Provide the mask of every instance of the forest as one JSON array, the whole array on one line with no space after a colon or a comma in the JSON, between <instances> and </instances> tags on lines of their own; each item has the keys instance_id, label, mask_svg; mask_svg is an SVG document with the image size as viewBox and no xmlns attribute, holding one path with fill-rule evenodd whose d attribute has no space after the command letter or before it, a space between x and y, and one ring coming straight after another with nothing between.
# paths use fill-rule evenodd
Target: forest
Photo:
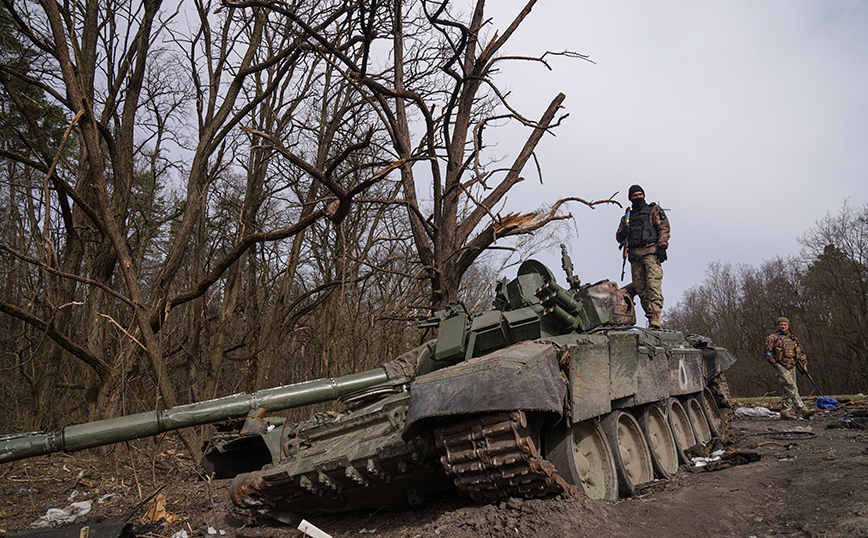
<instances>
[{"instance_id":1,"label":"forest","mask_svg":"<svg viewBox=\"0 0 868 538\"><path fill-rule=\"evenodd\" d=\"M501 214L499 204L524 173L539 174L535 146L563 119L563 94L552 93L540 118L524 117L497 86L496 75L502 62L534 62L547 69L548 57L513 57L502 51L535 2L518 11L507 28L492 29L481 0L469 9L444 2L290 1L249 0L168 5L160 1L63 3L3 0L0 25L2 93L0 291L3 431L42 429L376 367L425 337L413 323L460 299L487 293L494 276L480 261L488 252L509 249L508 242L570 217L563 205L607 203L564 198L541 210ZM505 125L525 130L523 146L506 160L485 150ZM199 444L194 432L181 433L194 455ZM582 55L560 52L581 62Z\"/></svg>"},{"instance_id":2,"label":"forest","mask_svg":"<svg viewBox=\"0 0 868 538\"><path fill-rule=\"evenodd\" d=\"M564 118L564 94L539 92L548 105L539 117L528 117L513 105L496 77L503 62L531 62L546 70L554 54L581 63L589 58L569 50L535 57L508 51L506 45L536 3L530 0L505 28L493 28L482 0L458 6L449 1L303 0L197 0L180 6L161 2L1 0L0 21L0 349L2 432L40 430L376 367L429 336L414 323L459 300L477 311L488 307L504 255L521 256L521 244L543 241L547 231L571 218L571 209L615 202L567 197L516 214L500 211L505 195L520 181L543 173L534 151ZM736 395L761 395L775 390L756 349L778 315L787 315L808 351L815 377L828 392L863 391L868 379L866 232L868 208L847 206L804 235L805 257L772 260L757 268L713 265L705 279L664 315L665 326L707 334L741 358L729 380ZM522 146L506 158L491 152L503 129L523 129ZM198 431L180 433L192 455L199 451Z\"/></svg>"},{"instance_id":3,"label":"forest","mask_svg":"<svg viewBox=\"0 0 868 538\"><path fill-rule=\"evenodd\" d=\"M859 394L868 392L868 203L856 208L845 200L840 209L830 213L806 230L800 240L803 248L799 256L779 257L765 261L759 267L739 266L721 262L709 265L703 282L687 290L676 306L667 312L667 326L685 331L711 335L717 343L735 353L739 360L726 375L734 395L745 397L780 395L773 368L762 357L764 338L774 331L777 318L783 316L790 320L790 330L798 337L808 358L808 372L824 394ZM811 380L800 374L798 380L801 394L819 395Z\"/></svg>"}]
</instances>

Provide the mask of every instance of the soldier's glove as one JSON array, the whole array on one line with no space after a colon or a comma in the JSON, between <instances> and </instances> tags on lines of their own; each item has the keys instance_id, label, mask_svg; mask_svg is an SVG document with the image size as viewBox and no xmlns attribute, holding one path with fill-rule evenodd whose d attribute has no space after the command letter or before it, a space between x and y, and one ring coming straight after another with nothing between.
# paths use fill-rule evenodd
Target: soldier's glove
<instances>
[{"instance_id":1,"label":"soldier's glove","mask_svg":"<svg viewBox=\"0 0 868 538\"><path fill-rule=\"evenodd\" d=\"M657 257L659 262L661 263L665 262L668 258L667 253L667 248L665 247L659 247L657 251Z\"/></svg>"}]
</instances>

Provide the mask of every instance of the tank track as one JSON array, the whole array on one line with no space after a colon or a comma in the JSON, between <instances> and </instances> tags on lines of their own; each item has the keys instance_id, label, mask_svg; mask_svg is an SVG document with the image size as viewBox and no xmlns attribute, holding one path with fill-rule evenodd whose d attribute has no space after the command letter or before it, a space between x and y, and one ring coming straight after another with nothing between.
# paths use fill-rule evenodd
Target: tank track
<instances>
[{"instance_id":1,"label":"tank track","mask_svg":"<svg viewBox=\"0 0 868 538\"><path fill-rule=\"evenodd\" d=\"M441 464L449 475L454 476L455 485L477 502L494 502L510 497L534 498L565 494L578 498L580 493L578 488L568 483L556 471L553 465L542 457L534 440L539 438L539 428L528 427L527 417L522 410L475 416L435 429L435 439L437 447L446 452L441 458Z\"/></svg>"}]
</instances>

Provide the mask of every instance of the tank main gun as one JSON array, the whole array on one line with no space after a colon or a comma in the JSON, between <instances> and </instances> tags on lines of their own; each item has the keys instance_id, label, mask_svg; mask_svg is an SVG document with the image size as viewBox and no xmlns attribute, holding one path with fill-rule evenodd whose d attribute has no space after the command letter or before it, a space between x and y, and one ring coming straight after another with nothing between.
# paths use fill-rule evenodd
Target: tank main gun
<instances>
[{"instance_id":1,"label":"tank main gun","mask_svg":"<svg viewBox=\"0 0 868 538\"><path fill-rule=\"evenodd\" d=\"M384 367L335 378L329 378L266 389L252 393L242 393L206 401L182 405L163 410L146 412L81 424L71 425L54 432L33 432L0 436L0 463L61 451L69 452L151 436L177 429L244 417L253 410L262 409L276 411L336 400L342 396L381 385L396 386L407 383L407 379L390 380Z\"/></svg>"}]
</instances>

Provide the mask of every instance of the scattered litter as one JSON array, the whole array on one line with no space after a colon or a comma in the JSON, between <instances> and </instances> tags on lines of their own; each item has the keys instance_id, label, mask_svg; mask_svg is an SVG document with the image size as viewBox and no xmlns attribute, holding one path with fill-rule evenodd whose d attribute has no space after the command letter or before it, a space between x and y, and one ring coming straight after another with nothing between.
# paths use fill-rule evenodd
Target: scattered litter
<instances>
[{"instance_id":1,"label":"scattered litter","mask_svg":"<svg viewBox=\"0 0 868 538\"><path fill-rule=\"evenodd\" d=\"M37 488L21 488L18 490L18 494L34 494L38 492Z\"/></svg>"},{"instance_id":2,"label":"scattered litter","mask_svg":"<svg viewBox=\"0 0 868 538\"><path fill-rule=\"evenodd\" d=\"M760 406L756 407L741 407L735 410L735 416L740 417L770 418L780 418L780 413L772 411L767 408Z\"/></svg>"},{"instance_id":3,"label":"scattered litter","mask_svg":"<svg viewBox=\"0 0 868 538\"><path fill-rule=\"evenodd\" d=\"M377 533L377 529L370 529L372 530L364 529L364 528L359 531L359 534L373 534Z\"/></svg>"},{"instance_id":4,"label":"scattered litter","mask_svg":"<svg viewBox=\"0 0 868 538\"><path fill-rule=\"evenodd\" d=\"M161 522L165 522L170 526L176 523L180 522L180 518L175 514L167 512L165 508L166 500L162 493L155 496L151 503L151 506L141 519L143 524L147 524Z\"/></svg>"},{"instance_id":5,"label":"scattered litter","mask_svg":"<svg viewBox=\"0 0 868 538\"><path fill-rule=\"evenodd\" d=\"M834 398L826 397L818 397L816 401L817 407L823 409L833 409L837 408L837 402Z\"/></svg>"},{"instance_id":6,"label":"scattered litter","mask_svg":"<svg viewBox=\"0 0 868 538\"><path fill-rule=\"evenodd\" d=\"M298 530L302 531L303 534L311 538L331 538L331 536L324 532L305 520L302 520L298 527Z\"/></svg>"},{"instance_id":7,"label":"scattered litter","mask_svg":"<svg viewBox=\"0 0 868 538\"><path fill-rule=\"evenodd\" d=\"M103 504L109 500L111 500L115 498L122 498L122 495L119 493L110 493L102 496L98 498L97 503L99 504Z\"/></svg>"},{"instance_id":8,"label":"scattered litter","mask_svg":"<svg viewBox=\"0 0 868 538\"><path fill-rule=\"evenodd\" d=\"M174 533L171 537L172 538L188 538L188 536L187 531L183 529L179 531Z\"/></svg>"},{"instance_id":9,"label":"scattered litter","mask_svg":"<svg viewBox=\"0 0 868 538\"><path fill-rule=\"evenodd\" d=\"M760 456L756 452L738 451L727 452L724 450L716 450L708 457L695 457L690 459L694 462L694 468L704 468L708 471L716 471L739 465L755 462L759 460Z\"/></svg>"},{"instance_id":10,"label":"scattered litter","mask_svg":"<svg viewBox=\"0 0 868 538\"><path fill-rule=\"evenodd\" d=\"M868 430L868 410L857 410L838 417L835 421L831 422L827 425L827 428L847 429Z\"/></svg>"},{"instance_id":11,"label":"scattered litter","mask_svg":"<svg viewBox=\"0 0 868 538\"><path fill-rule=\"evenodd\" d=\"M70 494L68 498L68 502L73 502L79 495L79 494L78 490L73 490Z\"/></svg>"},{"instance_id":12,"label":"scattered litter","mask_svg":"<svg viewBox=\"0 0 868 538\"><path fill-rule=\"evenodd\" d=\"M45 528L74 523L84 518L91 511L92 501L83 501L70 504L70 505L63 509L53 508L48 509L46 515L40 517L30 524L28 528Z\"/></svg>"},{"instance_id":13,"label":"scattered litter","mask_svg":"<svg viewBox=\"0 0 868 538\"><path fill-rule=\"evenodd\" d=\"M725 450L717 450L712 452L709 457L697 457L691 458L695 465L695 467L705 467L709 462L719 461L725 452Z\"/></svg>"},{"instance_id":14,"label":"scattered litter","mask_svg":"<svg viewBox=\"0 0 868 538\"><path fill-rule=\"evenodd\" d=\"M217 534L221 535L225 535L225 531L221 529L221 530L217 531L214 527L208 526L207 530L207 534L212 535L217 535Z\"/></svg>"}]
</instances>

